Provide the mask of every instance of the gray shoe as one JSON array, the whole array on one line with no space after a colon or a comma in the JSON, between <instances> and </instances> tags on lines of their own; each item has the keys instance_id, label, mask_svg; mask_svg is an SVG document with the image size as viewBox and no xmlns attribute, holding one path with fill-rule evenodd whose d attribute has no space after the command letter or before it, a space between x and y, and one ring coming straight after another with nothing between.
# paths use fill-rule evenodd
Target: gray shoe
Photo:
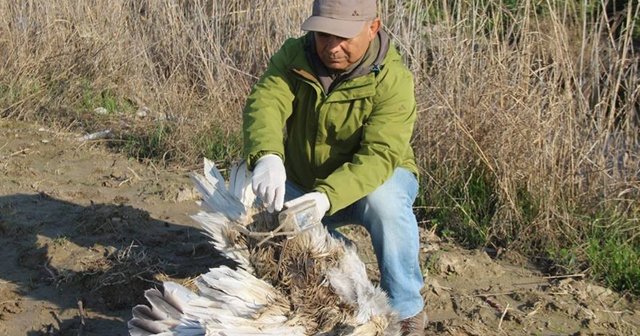
<instances>
[{"instance_id":1,"label":"gray shoe","mask_svg":"<svg viewBox=\"0 0 640 336\"><path fill-rule=\"evenodd\" d=\"M401 336L425 336L425 328L427 321L427 316L425 312L421 312L416 315L412 317L405 319L401 321Z\"/></svg>"}]
</instances>

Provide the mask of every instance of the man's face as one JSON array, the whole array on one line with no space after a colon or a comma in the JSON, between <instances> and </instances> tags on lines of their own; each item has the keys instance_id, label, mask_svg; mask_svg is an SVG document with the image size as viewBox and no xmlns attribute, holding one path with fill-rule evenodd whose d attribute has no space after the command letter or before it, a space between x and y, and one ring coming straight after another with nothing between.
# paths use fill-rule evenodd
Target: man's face
<instances>
[{"instance_id":1,"label":"man's face","mask_svg":"<svg viewBox=\"0 0 640 336\"><path fill-rule=\"evenodd\" d=\"M367 23L363 28L359 34L352 38L348 39L325 33L318 32L314 32L316 49L319 57L325 66L330 69L336 71L343 71L360 60L366 52L371 41L375 38L380 27L380 20L376 19Z\"/></svg>"}]
</instances>

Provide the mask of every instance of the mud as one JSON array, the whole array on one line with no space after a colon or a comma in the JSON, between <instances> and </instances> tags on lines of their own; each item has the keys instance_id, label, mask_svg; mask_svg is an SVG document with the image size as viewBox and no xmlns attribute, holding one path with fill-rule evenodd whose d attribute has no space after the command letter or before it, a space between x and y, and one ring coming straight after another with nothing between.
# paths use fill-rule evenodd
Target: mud
<instances>
[{"instance_id":1,"label":"mud","mask_svg":"<svg viewBox=\"0 0 640 336\"><path fill-rule=\"evenodd\" d=\"M132 305L144 302L143 291L169 279L191 287L194 278L222 260L188 215L197 211L196 196L188 177L188 172L199 168L170 169L136 161L108 150L102 141L79 142L79 135L0 119L0 276L0 335L127 335L126 325ZM637 301L587 281L579 275L564 277L547 276L515 255L504 253L508 258L491 258L485 251L464 249L440 239L431 231L421 227L423 265L427 281L423 292L430 321L426 331L430 335L638 335L640 331L640 306ZM356 243L373 281L377 281L377 267L366 233L357 227L349 227L342 231Z\"/></svg>"}]
</instances>

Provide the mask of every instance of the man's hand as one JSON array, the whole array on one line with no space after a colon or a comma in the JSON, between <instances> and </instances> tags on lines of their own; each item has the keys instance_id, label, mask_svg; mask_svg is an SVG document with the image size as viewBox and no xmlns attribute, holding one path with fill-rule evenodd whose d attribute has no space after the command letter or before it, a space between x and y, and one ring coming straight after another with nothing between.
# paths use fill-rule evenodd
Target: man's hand
<instances>
[{"instance_id":1,"label":"man's hand","mask_svg":"<svg viewBox=\"0 0 640 336\"><path fill-rule=\"evenodd\" d=\"M283 205L287 208L289 208L309 200L313 200L315 204L316 211L318 220L321 220L330 207L330 203L326 194L319 192L311 192L287 202Z\"/></svg>"},{"instance_id":2,"label":"man's hand","mask_svg":"<svg viewBox=\"0 0 640 336\"><path fill-rule=\"evenodd\" d=\"M264 205L270 213L281 210L283 206L285 191L286 174L284 164L279 156L272 154L267 154L260 158L256 163L252 177L252 188L257 197L261 199Z\"/></svg>"}]
</instances>

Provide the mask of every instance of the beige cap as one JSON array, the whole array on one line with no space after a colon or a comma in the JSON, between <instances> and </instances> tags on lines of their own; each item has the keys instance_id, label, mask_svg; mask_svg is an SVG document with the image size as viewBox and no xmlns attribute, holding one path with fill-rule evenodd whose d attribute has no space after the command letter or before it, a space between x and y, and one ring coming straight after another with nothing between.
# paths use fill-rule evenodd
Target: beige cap
<instances>
[{"instance_id":1,"label":"beige cap","mask_svg":"<svg viewBox=\"0 0 640 336\"><path fill-rule=\"evenodd\" d=\"M373 20L377 17L377 9L376 0L314 0L312 14L302 25L302 30L308 31L321 32L345 38L351 38L356 36L363 28L365 22Z\"/></svg>"}]
</instances>

